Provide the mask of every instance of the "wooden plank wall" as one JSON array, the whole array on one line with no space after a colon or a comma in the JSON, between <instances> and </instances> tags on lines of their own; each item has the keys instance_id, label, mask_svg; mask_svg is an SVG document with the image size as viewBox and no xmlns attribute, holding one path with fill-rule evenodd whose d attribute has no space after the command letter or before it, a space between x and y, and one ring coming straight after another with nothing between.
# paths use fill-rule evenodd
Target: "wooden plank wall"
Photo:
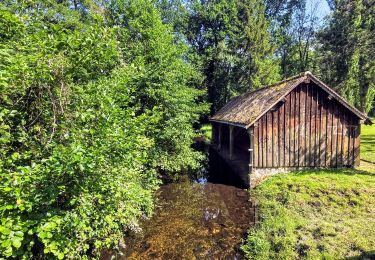
<instances>
[{"instance_id":1,"label":"wooden plank wall","mask_svg":"<svg viewBox=\"0 0 375 260\"><path fill-rule=\"evenodd\" d=\"M358 118L334 99L329 99L328 94L313 83L303 83L286 96L285 99L259 119L256 123L254 129L254 168L300 167L338 167L359 165L359 145L360 127Z\"/></svg>"}]
</instances>

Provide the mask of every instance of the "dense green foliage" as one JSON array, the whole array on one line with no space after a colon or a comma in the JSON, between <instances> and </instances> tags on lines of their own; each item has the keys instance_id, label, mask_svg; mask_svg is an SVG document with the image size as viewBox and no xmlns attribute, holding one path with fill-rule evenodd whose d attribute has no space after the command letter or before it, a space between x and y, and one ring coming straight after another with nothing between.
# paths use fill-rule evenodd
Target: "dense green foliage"
<instances>
[{"instance_id":1,"label":"dense green foliage","mask_svg":"<svg viewBox=\"0 0 375 260\"><path fill-rule=\"evenodd\" d=\"M274 176L258 186L252 195L256 197L260 208L260 221L255 228L250 229L246 243L242 247L248 259L341 259L349 257L365 258L365 256L373 254L375 223L373 216L375 201L375 168L364 165L364 169L371 172L356 170L307 171Z\"/></svg>"},{"instance_id":2,"label":"dense green foliage","mask_svg":"<svg viewBox=\"0 0 375 260\"><path fill-rule=\"evenodd\" d=\"M47 257L68 258L89 255L98 255L101 248L115 246L126 230L136 228L139 218L152 212L153 206L152 193L158 186L157 169L172 173L184 169L197 167L201 156L190 148L195 133L191 126L207 106L197 101L202 92L195 87L201 80L200 76L184 58L186 46L173 44L173 37L168 26L163 25L158 12L149 0L129 1L119 1L98 3L87 1L31 1L25 2L5 1L0 4L0 53L1 57L0 88L0 213L0 257L19 257L27 259L33 254Z\"/></svg>"},{"instance_id":3,"label":"dense green foliage","mask_svg":"<svg viewBox=\"0 0 375 260\"><path fill-rule=\"evenodd\" d=\"M204 75L204 86L207 90L207 99L211 104L211 114L223 106L231 97L275 81L309 70L320 77L362 111L367 113L372 109L375 95L374 79L374 16L375 8L374 1L353 0L337 1L326 1L333 12L324 19L318 14L324 3L318 1L290 0L249 0L243 1L231 0L198 1L166 0L155 0L163 16L163 20L173 26L176 41L188 43L190 47L189 58Z\"/></svg>"},{"instance_id":4,"label":"dense green foliage","mask_svg":"<svg viewBox=\"0 0 375 260\"><path fill-rule=\"evenodd\" d=\"M260 0L217 0L210 1L170 1L168 6L165 1L160 1L160 7L163 11L165 20L173 24L179 38L189 43L191 55L191 59L201 71L205 77L204 86L207 90L207 101L211 103L211 114L219 109L232 97L241 93L258 88L263 85L279 80L278 62L273 55L275 47L271 40L268 29L269 23L266 18L264 3ZM171 15L171 8L178 11L178 15Z\"/></svg>"},{"instance_id":5,"label":"dense green foliage","mask_svg":"<svg viewBox=\"0 0 375 260\"><path fill-rule=\"evenodd\" d=\"M332 85L345 97L353 104L362 111L368 113L373 106L373 102L375 97L375 55L374 51L375 33L374 35L375 25L375 1L351 0L345 0L343 1L338 1L328 24L319 34L319 41L321 46L318 51L321 55L319 61L322 65L322 76L326 81Z\"/></svg>"}]
</instances>

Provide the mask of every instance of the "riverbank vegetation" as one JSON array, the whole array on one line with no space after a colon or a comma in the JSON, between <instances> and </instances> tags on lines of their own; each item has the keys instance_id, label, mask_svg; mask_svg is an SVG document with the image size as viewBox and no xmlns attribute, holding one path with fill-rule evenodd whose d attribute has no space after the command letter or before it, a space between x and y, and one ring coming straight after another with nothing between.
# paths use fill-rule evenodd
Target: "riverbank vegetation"
<instances>
[{"instance_id":1,"label":"riverbank vegetation","mask_svg":"<svg viewBox=\"0 0 375 260\"><path fill-rule=\"evenodd\" d=\"M186 47L182 44L174 44L169 26L163 24L159 13L150 1L111 1L100 6L93 2L53 1L20 2L4 1L0 4L0 53L1 57L0 142L0 258L11 257L28 259L33 255L37 257L74 258L87 255L98 256L101 248L115 247L126 231L137 228L139 218L149 215L153 209L153 191L159 186L157 171L172 173L188 168L196 168L202 156L190 148L195 134L192 125L206 109L206 105L198 100L205 92L195 87L201 82L201 76L184 58Z\"/></svg>"},{"instance_id":2,"label":"riverbank vegetation","mask_svg":"<svg viewBox=\"0 0 375 260\"><path fill-rule=\"evenodd\" d=\"M172 176L200 166L203 155L191 148L194 138L202 133L197 129L208 122L208 118L232 97L309 69L325 81L363 112L371 113L375 94L374 77L373 3L359 0L328 1L331 14L324 22L314 11L319 7L307 1L237 0L193 1L167 0L85 0L33 1L5 0L0 2L0 236L0 258L61 258L98 257L103 248L117 249L125 231L138 228L139 219L151 215L154 206L153 193L160 184L159 174ZM363 158L372 159L372 133L364 134L365 152ZM204 136L210 137L209 128L203 127Z\"/></svg>"}]
</instances>

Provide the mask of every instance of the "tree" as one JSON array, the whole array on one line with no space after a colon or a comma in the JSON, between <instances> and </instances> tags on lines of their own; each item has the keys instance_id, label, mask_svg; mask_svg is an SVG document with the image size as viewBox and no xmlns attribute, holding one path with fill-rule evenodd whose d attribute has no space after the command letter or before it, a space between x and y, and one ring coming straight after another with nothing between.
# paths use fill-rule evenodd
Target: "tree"
<instances>
[{"instance_id":1,"label":"tree","mask_svg":"<svg viewBox=\"0 0 375 260\"><path fill-rule=\"evenodd\" d=\"M315 41L316 32L320 26L320 22L317 16L316 10L318 9L320 2L318 1L312 1L308 3L305 1L297 1L283 17L276 16L276 19L273 24L273 38L277 43L276 55L280 58L281 73L284 79L286 78L307 70L312 70L317 72L315 53L316 45Z\"/></svg>"},{"instance_id":2,"label":"tree","mask_svg":"<svg viewBox=\"0 0 375 260\"><path fill-rule=\"evenodd\" d=\"M151 214L153 207L153 192L160 182L156 173L162 171L171 174L190 168L198 167L202 155L191 149L195 132L192 125L208 107L199 98L205 93L196 87L200 82L201 76L184 57L186 48L183 44L175 44L169 26L162 23L160 14L149 0L125 1L76 1L4 1L0 3L0 70L0 237L0 258L68 258L73 259L85 256L98 257L102 248L114 248L126 230L137 229L139 217Z\"/></svg>"},{"instance_id":3,"label":"tree","mask_svg":"<svg viewBox=\"0 0 375 260\"><path fill-rule=\"evenodd\" d=\"M375 9L373 1L351 0L336 2L334 12L326 27L320 32L319 37L321 47L320 51L322 54L321 60L324 65L322 69L322 73L326 78L325 80L337 88L337 90L361 111L366 113L370 111L375 95L375 76L374 49L375 36L373 32L375 27L374 17Z\"/></svg>"},{"instance_id":4,"label":"tree","mask_svg":"<svg viewBox=\"0 0 375 260\"><path fill-rule=\"evenodd\" d=\"M273 46L270 41L270 37L268 33L268 24L265 14L264 6L261 1L253 0L244 1L230 0L218 0L214 1L192 1L190 8L191 10L185 34L188 42L198 57L195 61L201 69L205 77L204 84L207 90L208 100L211 104L211 113L213 113L221 107L233 96L251 90L255 89L262 85L272 82L278 79L278 68L273 56Z\"/></svg>"}]
</instances>

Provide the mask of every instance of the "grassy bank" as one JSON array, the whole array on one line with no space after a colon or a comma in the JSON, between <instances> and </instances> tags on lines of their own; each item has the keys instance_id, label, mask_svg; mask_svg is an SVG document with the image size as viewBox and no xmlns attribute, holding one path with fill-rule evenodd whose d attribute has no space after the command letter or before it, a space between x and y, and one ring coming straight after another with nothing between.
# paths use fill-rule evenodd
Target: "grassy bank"
<instances>
[{"instance_id":1,"label":"grassy bank","mask_svg":"<svg viewBox=\"0 0 375 260\"><path fill-rule=\"evenodd\" d=\"M371 254L375 255L375 168L370 165L362 165L366 168L373 167L371 172L358 170L337 170L298 172L273 177L267 180L255 189L254 192L260 206L260 221L257 227L251 229L247 240L243 248L248 258L254 259L270 259L321 258L335 259L349 257L361 257Z\"/></svg>"},{"instance_id":2,"label":"grassy bank","mask_svg":"<svg viewBox=\"0 0 375 260\"><path fill-rule=\"evenodd\" d=\"M316 170L295 172L288 174L274 176L261 184L251 192L258 202L260 219L258 224L249 231L249 235L243 247L247 257L253 259L278 259L313 258L336 259L340 258L369 259L375 257L375 164L361 161L361 166L357 169L333 170ZM375 162L375 125L371 126L362 126L361 147L361 158Z\"/></svg>"},{"instance_id":3,"label":"grassy bank","mask_svg":"<svg viewBox=\"0 0 375 260\"><path fill-rule=\"evenodd\" d=\"M361 158L370 161L375 162L375 124L371 126L365 125L361 125ZM375 118L372 118L372 121L375 122Z\"/></svg>"}]
</instances>

